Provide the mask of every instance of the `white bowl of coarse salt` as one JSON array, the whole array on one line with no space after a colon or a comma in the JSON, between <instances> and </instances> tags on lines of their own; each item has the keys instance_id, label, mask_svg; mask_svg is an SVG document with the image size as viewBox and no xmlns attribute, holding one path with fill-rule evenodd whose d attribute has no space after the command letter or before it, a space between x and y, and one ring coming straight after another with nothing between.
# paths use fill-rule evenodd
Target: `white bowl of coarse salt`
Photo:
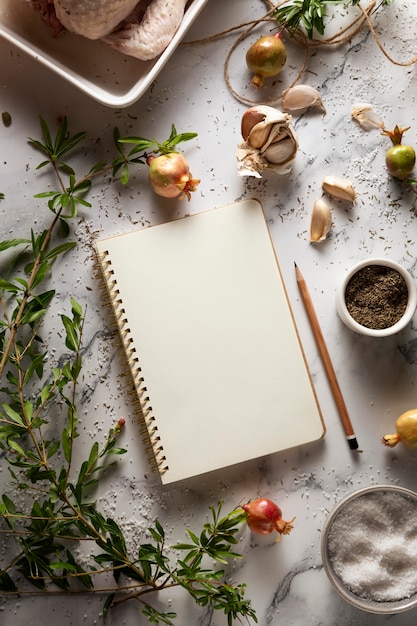
<instances>
[{"instance_id":1,"label":"white bowl of coarse salt","mask_svg":"<svg viewBox=\"0 0 417 626\"><path fill-rule=\"evenodd\" d=\"M381 614L395 614L417 607L417 494L406 488L387 485L380 485L363 488L351 494L337 504L326 520L322 533L321 550L323 565L329 579L341 596L352 605L367 612Z\"/></svg>"}]
</instances>

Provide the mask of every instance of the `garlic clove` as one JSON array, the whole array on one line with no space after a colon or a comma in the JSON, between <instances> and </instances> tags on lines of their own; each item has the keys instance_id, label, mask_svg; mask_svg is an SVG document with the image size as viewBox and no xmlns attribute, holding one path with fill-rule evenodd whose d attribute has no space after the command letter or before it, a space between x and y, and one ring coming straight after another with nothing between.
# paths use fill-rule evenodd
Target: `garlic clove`
<instances>
[{"instance_id":1,"label":"garlic clove","mask_svg":"<svg viewBox=\"0 0 417 626\"><path fill-rule=\"evenodd\" d=\"M355 103L352 108L351 112L352 116L365 130L380 129L384 129L384 122L380 116L372 109L372 105L368 103Z\"/></svg>"},{"instance_id":2,"label":"garlic clove","mask_svg":"<svg viewBox=\"0 0 417 626\"><path fill-rule=\"evenodd\" d=\"M266 121L262 121L253 126L247 138L248 142L252 148L261 149L267 144L268 144L273 140L270 137L273 126L269 123L264 122Z\"/></svg>"},{"instance_id":3,"label":"garlic clove","mask_svg":"<svg viewBox=\"0 0 417 626\"><path fill-rule=\"evenodd\" d=\"M315 201L313 207L310 226L310 241L314 243L321 242L325 240L331 228L332 220L330 207L324 199L320 198Z\"/></svg>"},{"instance_id":4,"label":"garlic clove","mask_svg":"<svg viewBox=\"0 0 417 626\"><path fill-rule=\"evenodd\" d=\"M246 111L242 116L241 127L244 142L239 144L237 155L239 174L259 177L264 169L271 169L280 174L286 174L291 170L298 147L298 140L291 122L293 118L289 114L265 105L258 105Z\"/></svg>"},{"instance_id":5,"label":"garlic clove","mask_svg":"<svg viewBox=\"0 0 417 626\"><path fill-rule=\"evenodd\" d=\"M356 192L351 182L346 178L341 177L337 176L325 176L322 182L322 188L330 195L342 200L345 200L350 202L354 202L356 198Z\"/></svg>"},{"instance_id":6,"label":"garlic clove","mask_svg":"<svg viewBox=\"0 0 417 626\"><path fill-rule=\"evenodd\" d=\"M266 158L269 163L274 164L281 164L285 163L290 160L294 157L297 150L297 146L291 137L282 140L271 144L266 148L268 149L262 151L263 158Z\"/></svg>"},{"instance_id":7,"label":"garlic clove","mask_svg":"<svg viewBox=\"0 0 417 626\"><path fill-rule=\"evenodd\" d=\"M248 140L247 139L250 133L254 126L261 122L265 119L265 114L263 111L259 111L257 107L253 107L244 112L241 121L241 133L244 140Z\"/></svg>"},{"instance_id":8,"label":"garlic clove","mask_svg":"<svg viewBox=\"0 0 417 626\"><path fill-rule=\"evenodd\" d=\"M318 107L325 115L326 111L321 98L317 90L308 85L297 85L290 88L284 93L282 102L283 110L290 112L301 112L313 107Z\"/></svg>"},{"instance_id":9,"label":"garlic clove","mask_svg":"<svg viewBox=\"0 0 417 626\"><path fill-rule=\"evenodd\" d=\"M246 110L242 116L241 121L241 132L244 140L248 140L251 131L257 123L264 122L266 126L268 124L281 123L288 124L291 120L291 116L286 113L284 113L278 109L265 105L257 105Z\"/></svg>"}]
</instances>

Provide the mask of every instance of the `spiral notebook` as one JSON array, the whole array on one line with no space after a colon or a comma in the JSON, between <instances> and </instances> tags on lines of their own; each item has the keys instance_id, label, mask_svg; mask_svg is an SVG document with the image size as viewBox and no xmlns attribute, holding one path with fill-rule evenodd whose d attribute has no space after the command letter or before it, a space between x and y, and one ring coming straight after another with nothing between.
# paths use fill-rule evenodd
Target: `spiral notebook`
<instances>
[{"instance_id":1,"label":"spiral notebook","mask_svg":"<svg viewBox=\"0 0 417 626\"><path fill-rule=\"evenodd\" d=\"M325 427L296 329L262 207L258 201L250 199L98 241L96 245L97 256L131 372L151 453L151 463L159 471L162 483L170 483L274 453L319 439L324 435Z\"/></svg>"}]
</instances>

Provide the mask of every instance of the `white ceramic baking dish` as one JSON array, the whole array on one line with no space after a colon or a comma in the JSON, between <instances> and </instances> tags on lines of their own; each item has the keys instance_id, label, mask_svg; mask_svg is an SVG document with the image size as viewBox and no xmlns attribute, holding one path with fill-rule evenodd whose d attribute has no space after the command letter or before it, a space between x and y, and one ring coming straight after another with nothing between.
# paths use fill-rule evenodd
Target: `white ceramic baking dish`
<instances>
[{"instance_id":1,"label":"white ceramic baking dish","mask_svg":"<svg viewBox=\"0 0 417 626\"><path fill-rule=\"evenodd\" d=\"M153 60L145 62L122 54L101 41L91 41L79 36L67 33L57 38L52 37L50 30L36 13L22 0L0 0L0 35L4 38L65 79L95 100L110 107L120 108L129 106L138 100L149 87L175 50L183 37L208 0L192 0L188 3L181 26L163 54Z\"/></svg>"}]
</instances>

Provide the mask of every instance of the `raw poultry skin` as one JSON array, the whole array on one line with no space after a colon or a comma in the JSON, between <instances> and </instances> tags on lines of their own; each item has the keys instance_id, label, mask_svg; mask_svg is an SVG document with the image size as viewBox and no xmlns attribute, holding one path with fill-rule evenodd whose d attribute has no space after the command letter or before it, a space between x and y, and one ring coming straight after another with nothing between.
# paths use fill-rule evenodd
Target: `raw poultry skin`
<instances>
[{"instance_id":1,"label":"raw poultry skin","mask_svg":"<svg viewBox=\"0 0 417 626\"><path fill-rule=\"evenodd\" d=\"M41 13L42 18L51 28L54 35L58 36L65 29L90 39L101 39L124 54L143 60L150 60L161 54L169 44L182 22L186 5L188 0L26 0L34 9Z\"/></svg>"},{"instance_id":2,"label":"raw poultry skin","mask_svg":"<svg viewBox=\"0 0 417 626\"><path fill-rule=\"evenodd\" d=\"M162 53L172 40L182 21L187 0L152 0L147 7L143 16L138 20L134 20L134 14L127 19L126 23L122 24L111 33L103 38L114 48L125 54L144 60L150 60Z\"/></svg>"},{"instance_id":3,"label":"raw poultry skin","mask_svg":"<svg viewBox=\"0 0 417 626\"><path fill-rule=\"evenodd\" d=\"M138 3L138 0L54 0L56 15L59 21L64 25L66 29L90 39L99 39L108 34L121 22L129 15Z\"/></svg>"}]
</instances>

